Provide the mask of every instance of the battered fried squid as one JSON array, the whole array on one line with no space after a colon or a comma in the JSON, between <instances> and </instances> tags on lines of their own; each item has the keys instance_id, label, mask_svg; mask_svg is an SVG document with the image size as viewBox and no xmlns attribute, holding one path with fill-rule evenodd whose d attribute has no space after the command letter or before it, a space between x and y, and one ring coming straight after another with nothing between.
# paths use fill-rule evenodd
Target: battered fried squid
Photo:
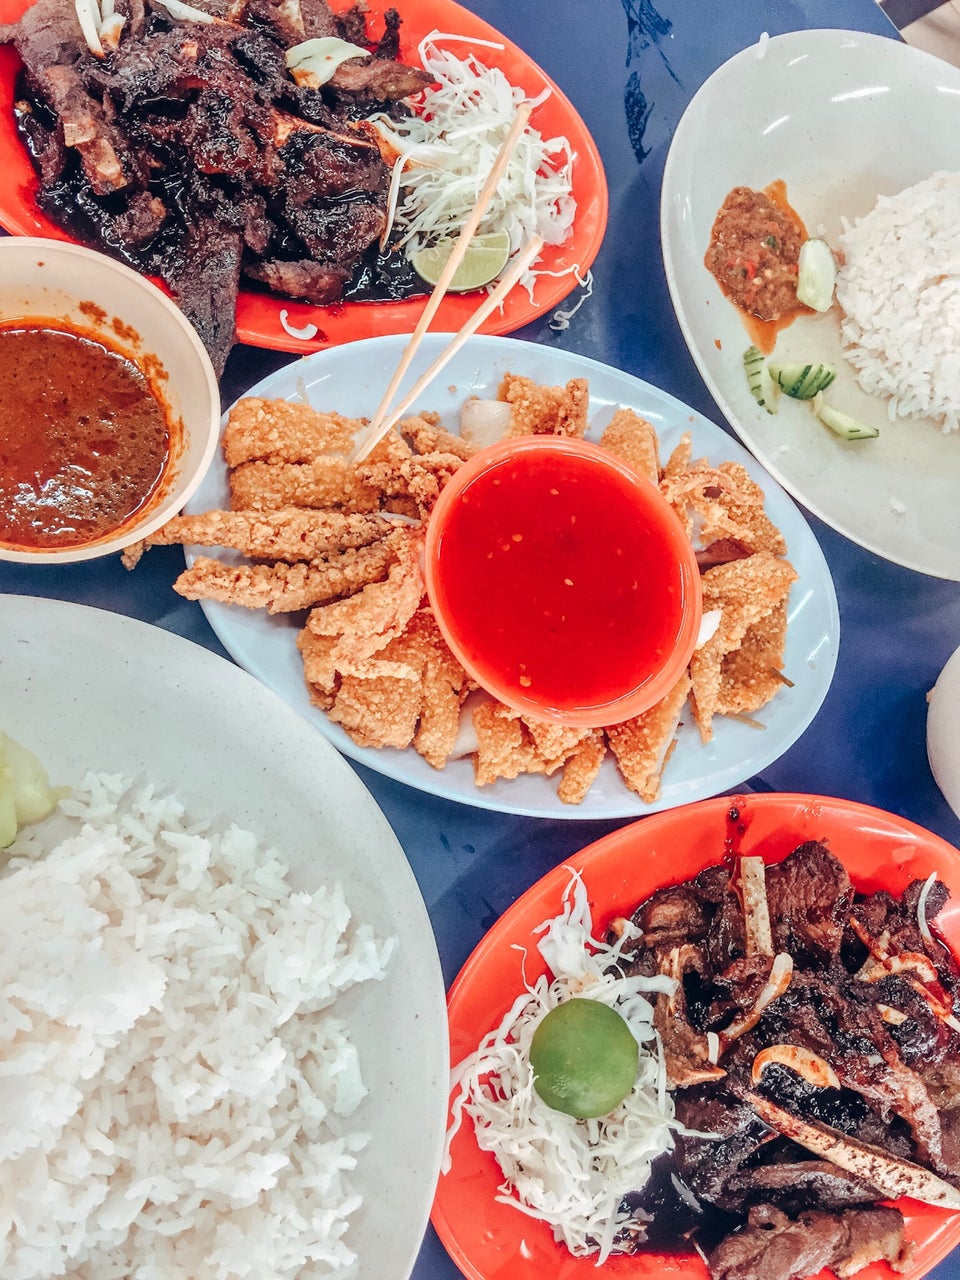
<instances>
[{"instance_id":1,"label":"battered fried squid","mask_svg":"<svg viewBox=\"0 0 960 1280\"><path fill-rule=\"evenodd\" d=\"M200 557L176 579L175 589L189 600L209 599L249 608L265 608L270 614L298 612L356 591L382 573L392 560L391 551L385 540L368 547L344 550L329 560L312 564L232 564L208 557Z\"/></svg>"},{"instance_id":2,"label":"battered fried squid","mask_svg":"<svg viewBox=\"0 0 960 1280\"><path fill-rule=\"evenodd\" d=\"M366 546L385 537L390 529L379 513L364 514L290 507L272 510L268 513L254 510L214 511L196 515L175 517L145 541L148 545L183 544L234 549L252 559L290 562L311 561L348 549Z\"/></svg>"}]
</instances>

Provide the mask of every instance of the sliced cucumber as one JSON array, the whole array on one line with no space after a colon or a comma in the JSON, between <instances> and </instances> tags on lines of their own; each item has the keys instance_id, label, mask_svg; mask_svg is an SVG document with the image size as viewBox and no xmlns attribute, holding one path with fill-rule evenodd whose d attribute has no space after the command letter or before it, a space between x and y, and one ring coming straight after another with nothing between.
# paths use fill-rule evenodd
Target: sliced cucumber
<instances>
[{"instance_id":1,"label":"sliced cucumber","mask_svg":"<svg viewBox=\"0 0 960 1280\"><path fill-rule=\"evenodd\" d=\"M772 362L768 366L771 376L788 396L798 399L810 399L831 384L836 376L836 369L834 365L822 363L809 364Z\"/></svg>"},{"instance_id":2,"label":"sliced cucumber","mask_svg":"<svg viewBox=\"0 0 960 1280\"><path fill-rule=\"evenodd\" d=\"M751 393L757 401L769 414L777 413L777 400L780 393L780 389L770 374L765 358L757 346L753 345L744 353L743 363Z\"/></svg>"},{"instance_id":3,"label":"sliced cucumber","mask_svg":"<svg viewBox=\"0 0 960 1280\"><path fill-rule=\"evenodd\" d=\"M878 429L832 407L824 403L822 394L818 393L811 402L811 407L816 416L838 436L846 440L855 440L879 437Z\"/></svg>"},{"instance_id":4,"label":"sliced cucumber","mask_svg":"<svg viewBox=\"0 0 960 1280\"><path fill-rule=\"evenodd\" d=\"M799 255L798 266L797 297L800 302L818 312L828 311L832 307L837 274L836 260L827 242L819 238L810 238L802 244Z\"/></svg>"}]
</instances>

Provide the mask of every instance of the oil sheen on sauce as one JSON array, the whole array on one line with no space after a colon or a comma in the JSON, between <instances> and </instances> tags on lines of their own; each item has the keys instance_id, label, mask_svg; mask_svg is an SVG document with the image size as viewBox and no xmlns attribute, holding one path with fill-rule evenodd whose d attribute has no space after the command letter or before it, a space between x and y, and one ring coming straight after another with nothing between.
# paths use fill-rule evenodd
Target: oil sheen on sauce
<instances>
[{"instance_id":1,"label":"oil sheen on sauce","mask_svg":"<svg viewBox=\"0 0 960 1280\"><path fill-rule=\"evenodd\" d=\"M677 644L684 602L671 570L675 557L667 533L638 508L631 480L607 469L575 467L562 455L526 456L519 454L478 475L466 487L444 533L438 555L438 571L444 583L445 611L461 637L472 637L469 647L476 675L560 711L601 705L642 686L660 655Z\"/></svg>"},{"instance_id":2,"label":"oil sheen on sauce","mask_svg":"<svg viewBox=\"0 0 960 1280\"><path fill-rule=\"evenodd\" d=\"M170 431L165 411L144 375L131 360L90 336L42 322L19 322L0 329L0 543L12 549L67 549L94 542L124 527L148 502L160 484L170 452Z\"/></svg>"}]
</instances>

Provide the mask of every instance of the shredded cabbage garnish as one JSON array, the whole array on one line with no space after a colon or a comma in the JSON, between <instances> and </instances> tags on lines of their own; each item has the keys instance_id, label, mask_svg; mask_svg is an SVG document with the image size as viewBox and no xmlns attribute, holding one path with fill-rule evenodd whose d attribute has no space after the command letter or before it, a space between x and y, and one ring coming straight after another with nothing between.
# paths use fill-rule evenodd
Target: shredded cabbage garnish
<instances>
[{"instance_id":1,"label":"shredded cabbage garnish","mask_svg":"<svg viewBox=\"0 0 960 1280\"><path fill-rule=\"evenodd\" d=\"M555 310L549 325L550 329L557 332L563 331L570 327L570 321L593 294L593 275L589 269L582 277L577 265L573 269L578 284L582 290L581 295L571 307ZM556 273L544 272L543 274L551 275Z\"/></svg>"},{"instance_id":2,"label":"shredded cabbage garnish","mask_svg":"<svg viewBox=\"0 0 960 1280\"><path fill-rule=\"evenodd\" d=\"M555 1237L576 1256L597 1255L598 1265L617 1249L617 1235L625 1229L642 1239L643 1223L620 1207L624 1195L645 1186L654 1157L672 1148L677 1125L653 1018L652 996L674 991L675 981L666 977L615 977L608 972L637 931L629 925L613 946L594 938L586 889L579 874L572 870L560 915L540 925L538 949L553 976L544 975L523 990L501 1022L451 1074L455 1093L443 1169L450 1169L450 1146L466 1115L472 1119L479 1148L493 1153L504 1176L497 1200L551 1225ZM640 1063L634 1089L617 1109L601 1119L580 1120L549 1107L536 1093L528 1052L535 1028L548 1011L573 996L597 999L618 1009L640 1044Z\"/></svg>"},{"instance_id":3,"label":"shredded cabbage garnish","mask_svg":"<svg viewBox=\"0 0 960 1280\"><path fill-rule=\"evenodd\" d=\"M474 207L519 106L526 98L521 89L512 86L501 70L485 66L471 53L462 59L440 46L444 42L465 40L433 30L419 44L420 61L437 83L414 102L414 113L399 120L379 115L371 121L400 156L393 169L385 235L395 233L396 243L410 253L456 235ZM548 245L561 245L570 234L576 210L572 189L573 151L566 137L544 138L529 124L521 137L477 231L481 234L502 229L508 231L513 254L535 233ZM526 275L532 280L537 276L536 263ZM469 44L497 46L490 42L469 40ZM536 105L549 95L547 90L531 104Z\"/></svg>"}]
</instances>

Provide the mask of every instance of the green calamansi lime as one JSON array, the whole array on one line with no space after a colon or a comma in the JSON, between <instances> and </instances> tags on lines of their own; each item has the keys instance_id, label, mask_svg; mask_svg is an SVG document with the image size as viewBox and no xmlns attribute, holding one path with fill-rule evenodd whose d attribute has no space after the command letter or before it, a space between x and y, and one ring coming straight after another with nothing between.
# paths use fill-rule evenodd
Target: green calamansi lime
<instances>
[{"instance_id":1,"label":"green calamansi lime","mask_svg":"<svg viewBox=\"0 0 960 1280\"><path fill-rule=\"evenodd\" d=\"M463 260L457 269L448 287L450 292L465 292L481 288L495 280L507 263L510 253L510 239L507 231L498 231L475 236L467 248ZM446 239L434 246L419 250L412 254L410 260L416 272L431 286L436 285L456 243L455 239Z\"/></svg>"},{"instance_id":2,"label":"green calamansi lime","mask_svg":"<svg viewBox=\"0 0 960 1280\"><path fill-rule=\"evenodd\" d=\"M615 1109L629 1093L636 1079L639 1057L638 1043L621 1015L613 1008L589 998L572 998L557 1006L546 1014L537 1027L531 1042L530 1057L536 1093L552 1108L581 1119L604 1116Z\"/></svg>"}]
</instances>

